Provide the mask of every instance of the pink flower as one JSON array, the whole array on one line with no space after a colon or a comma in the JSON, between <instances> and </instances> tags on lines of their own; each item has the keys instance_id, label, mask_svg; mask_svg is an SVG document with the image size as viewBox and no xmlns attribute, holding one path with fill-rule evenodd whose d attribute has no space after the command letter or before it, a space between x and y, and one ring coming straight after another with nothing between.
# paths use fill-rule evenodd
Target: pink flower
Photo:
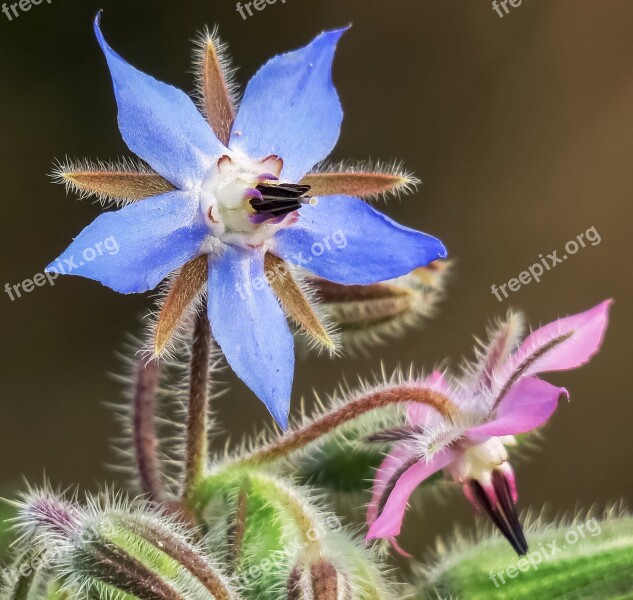
<instances>
[{"instance_id":1,"label":"pink flower","mask_svg":"<svg viewBox=\"0 0 633 600\"><path fill-rule=\"evenodd\" d=\"M608 321L608 311L612 301L606 301L588 311L555 321L533 332L518 346L518 339L522 336L523 318L513 313L491 333L488 344L478 351L477 359L457 381L437 371L424 381L424 385L447 396L458 409L458 416L449 421L427 406L408 407L406 426L371 436L374 441L396 441L376 474L367 517L370 528L367 539L386 538L393 542L399 533L410 496L423 481L442 470L463 488L465 495L477 510L489 516L518 554L526 554L528 546L516 513L517 494L514 475L506 447L515 443L514 436L539 428L549 420L562 396L568 396L567 390L552 385L538 378L538 374L576 368L588 362L601 346Z\"/></svg>"}]
</instances>

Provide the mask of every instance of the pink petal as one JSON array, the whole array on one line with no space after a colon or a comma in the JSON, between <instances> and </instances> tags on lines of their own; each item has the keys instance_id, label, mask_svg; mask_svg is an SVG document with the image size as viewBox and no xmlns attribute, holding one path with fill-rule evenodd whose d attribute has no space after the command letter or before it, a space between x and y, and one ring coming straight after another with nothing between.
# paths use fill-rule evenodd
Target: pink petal
<instances>
[{"instance_id":1,"label":"pink petal","mask_svg":"<svg viewBox=\"0 0 633 600\"><path fill-rule=\"evenodd\" d=\"M423 426L431 424L435 418L441 419L441 415L432 407L418 403L410 403L407 408L407 413L409 424L415 426ZM448 382L441 371L435 370L432 374L423 381L422 385L445 395L450 396L451 390Z\"/></svg>"},{"instance_id":2,"label":"pink petal","mask_svg":"<svg viewBox=\"0 0 633 600\"><path fill-rule=\"evenodd\" d=\"M367 513L367 522L371 525L377 519L379 504L386 486L397 471L405 464L416 456L410 446L404 443L400 443L394 445L378 469L373 481L372 498L368 506Z\"/></svg>"},{"instance_id":3,"label":"pink petal","mask_svg":"<svg viewBox=\"0 0 633 600\"><path fill-rule=\"evenodd\" d=\"M496 383L502 386L518 374L526 376L547 372L566 370L576 368L588 362L601 346L608 322L608 312L612 301L608 300L585 312L555 321L533 332L522 344L495 376Z\"/></svg>"},{"instance_id":4,"label":"pink petal","mask_svg":"<svg viewBox=\"0 0 633 600\"><path fill-rule=\"evenodd\" d=\"M437 455L428 462L421 460L409 468L398 480L381 514L371 526L366 539L368 541L378 538L391 538L399 535L409 498L416 488L426 479L436 472L445 467L455 459L456 450L448 450Z\"/></svg>"},{"instance_id":5,"label":"pink petal","mask_svg":"<svg viewBox=\"0 0 633 600\"><path fill-rule=\"evenodd\" d=\"M471 429L467 432L468 436L478 441L482 438L497 436L514 435L527 432L541 426L548 421L554 412L562 395L569 395L565 388L557 387L547 382L534 377L520 379L505 396L498 407L494 420Z\"/></svg>"}]
</instances>

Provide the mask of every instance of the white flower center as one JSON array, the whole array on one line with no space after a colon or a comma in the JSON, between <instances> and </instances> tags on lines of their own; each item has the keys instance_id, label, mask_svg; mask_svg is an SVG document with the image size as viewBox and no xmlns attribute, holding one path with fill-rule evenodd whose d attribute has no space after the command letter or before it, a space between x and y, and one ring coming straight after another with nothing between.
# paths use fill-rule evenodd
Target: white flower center
<instances>
[{"instance_id":1,"label":"white flower center","mask_svg":"<svg viewBox=\"0 0 633 600\"><path fill-rule=\"evenodd\" d=\"M290 186L299 190L295 192L296 198L275 200L263 195L261 189L274 194L284 161L274 155L258 161L241 156L233 156L223 156L207 175L200 192L200 205L202 213L213 237L217 238L224 243L246 247L260 247L281 228L293 224L298 218L296 211L302 201L301 194L302 186Z\"/></svg>"},{"instance_id":2,"label":"white flower center","mask_svg":"<svg viewBox=\"0 0 633 600\"><path fill-rule=\"evenodd\" d=\"M503 470L508 462L509 456L505 446L516 444L515 439L512 435L511 436L493 437L483 443L465 446L462 455L450 465L448 469L451 476L455 481L462 484L472 480L479 481L483 486L491 484L492 472L497 469Z\"/></svg>"}]
</instances>

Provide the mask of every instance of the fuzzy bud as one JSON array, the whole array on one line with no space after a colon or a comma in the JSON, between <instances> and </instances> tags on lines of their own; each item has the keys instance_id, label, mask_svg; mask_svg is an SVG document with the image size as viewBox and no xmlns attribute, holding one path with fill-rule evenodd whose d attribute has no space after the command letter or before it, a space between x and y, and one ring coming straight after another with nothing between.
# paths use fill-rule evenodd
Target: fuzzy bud
<instances>
[{"instance_id":1,"label":"fuzzy bud","mask_svg":"<svg viewBox=\"0 0 633 600\"><path fill-rule=\"evenodd\" d=\"M195 503L205 525L211 545L232 559L244 598L256 600L275 600L286 597L290 600L362 600L374 598L390 599L395 597L377 562L357 540L343 529L339 520L333 514L323 510L315 499L307 496L301 489L284 479L256 469L234 468L228 467L202 481L194 495Z\"/></svg>"},{"instance_id":2,"label":"fuzzy bud","mask_svg":"<svg viewBox=\"0 0 633 600\"><path fill-rule=\"evenodd\" d=\"M51 494L43 493L26 497L19 511L18 523L23 532L22 540L43 548L49 558L48 565L69 590L84 590L88 597L103 598L137 598L141 600L184 600L194 597L198 600L237 600L237 596L228 580L203 549L192 540L188 530L174 519L145 505L128 505L122 502L114 502L103 505L97 501L90 502L87 508L81 508Z\"/></svg>"},{"instance_id":3,"label":"fuzzy bud","mask_svg":"<svg viewBox=\"0 0 633 600\"><path fill-rule=\"evenodd\" d=\"M343 346L350 350L362 350L381 344L387 338L398 337L408 330L416 326L423 320L432 316L435 308L441 299L450 265L447 261L436 261L427 266L417 269L409 274L396 279L371 285L341 285L319 278L313 278L308 281L322 310L338 325Z\"/></svg>"}]
</instances>

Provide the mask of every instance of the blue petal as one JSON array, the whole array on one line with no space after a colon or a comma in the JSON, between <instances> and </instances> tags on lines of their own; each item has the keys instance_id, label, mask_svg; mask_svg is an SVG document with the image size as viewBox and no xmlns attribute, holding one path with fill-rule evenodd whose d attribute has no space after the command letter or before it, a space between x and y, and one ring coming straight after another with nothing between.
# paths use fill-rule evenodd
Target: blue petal
<instances>
[{"instance_id":1,"label":"blue petal","mask_svg":"<svg viewBox=\"0 0 633 600\"><path fill-rule=\"evenodd\" d=\"M198 254L208 231L200 215L198 201L184 192L177 191L138 201L119 210L103 214L85 228L61 256L47 267L48 272L82 276L98 281L120 293L139 293L153 289L170 273Z\"/></svg>"},{"instance_id":2,"label":"blue petal","mask_svg":"<svg viewBox=\"0 0 633 600\"><path fill-rule=\"evenodd\" d=\"M309 46L293 52L275 57L262 67L248 84L234 125L229 147L242 151L253 158L262 158L272 154L280 156L284 161L283 179L287 181L297 182L316 164L328 156L336 144L339 136L343 114L339 99L332 82L331 71L337 42L347 29L321 33Z\"/></svg>"},{"instance_id":3,"label":"blue petal","mask_svg":"<svg viewBox=\"0 0 633 600\"><path fill-rule=\"evenodd\" d=\"M264 275L264 257L261 251L226 246L222 255L211 258L209 264L209 289L208 312L213 334L232 369L265 404L281 428L287 428L294 368L294 342L284 314Z\"/></svg>"},{"instance_id":4,"label":"blue petal","mask_svg":"<svg viewBox=\"0 0 633 600\"><path fill-rule=\"evenodd\" d=\"M359 199L347 196L329 196L319 198L317 206L305 206L300 209L299 223L277 233L273 251L280 257L332 281L344 284L371 284L404 275L439 258L445 258L447 253L443 245L438 239L400 225Z\"/></svg>"},{"instance_id":5,"label":"blue petal","mask_svg":"<svg viewBox=\"0 0 633 600\"><path fill-rule=\"evenodd\" d=\"M200 180L218 158L228 151L217 138L190 98L179 89L158 81L134 68L111 49L100 32L100 12L95 22L95 30L98 40L105 55L110 69L119 110L119 128L128 147L179 189L188 189Z\"/></svg>"}]
</instances>

